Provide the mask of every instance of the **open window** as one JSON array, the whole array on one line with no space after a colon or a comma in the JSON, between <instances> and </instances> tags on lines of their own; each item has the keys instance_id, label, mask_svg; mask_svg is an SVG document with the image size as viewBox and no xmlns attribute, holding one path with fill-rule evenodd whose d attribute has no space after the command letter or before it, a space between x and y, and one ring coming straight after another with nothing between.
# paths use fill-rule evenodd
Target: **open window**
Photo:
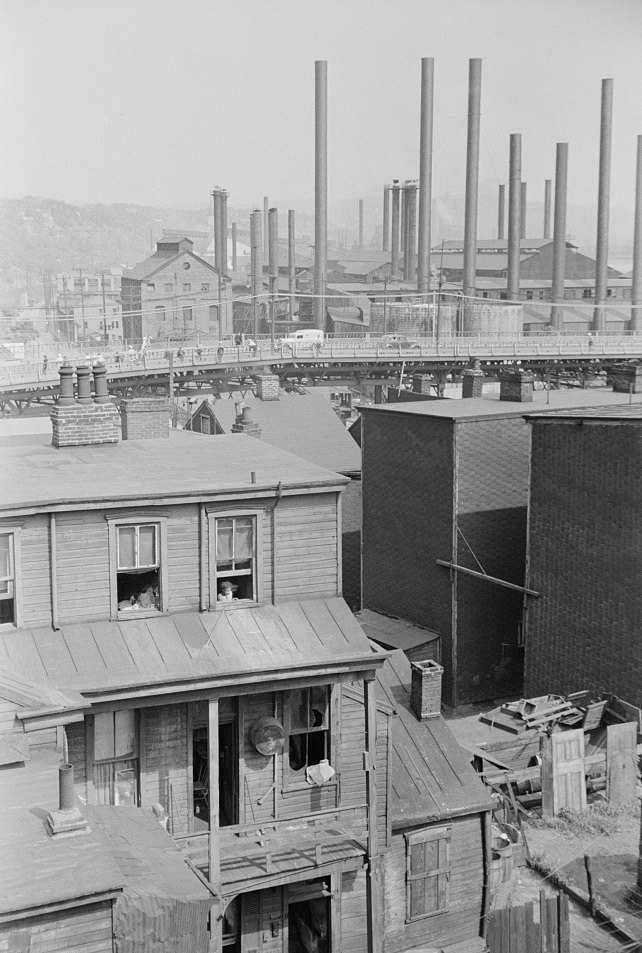
<instances>
[{"instance_id":1,"label":"open window","mask_svg":"<svg viewBox=\"0 0 642 953\"><path fill-rule=\"evenodd\" d=\"M151 519L139 520L118 519L110 522L111 585L112 595L112 616L123 619L151 615L164 611L167 599L166 588L166 548L165 537L166 519L155 520Z\"/></svg>"},{"instance_id":2,"label":"open window","mask_svg":"<svg viewBox=\"0 0 642 953\"><path fill-rule=\"evenodd\" d=\"M256 549L256 516L228 516L215 519L216 584L217 594L217 602L224 605L235 600L257 600Z\"/></svg>"},{"instance_id":3,"label":"open window","mask_svg":"<svg viewBox=\"0 0 642 953\"><path fill-rule=\"evenodd\" d=\"M306 769L330 757L330 686L322 685L292 690L287 694L285 703L286 717L287 743L285 750L287 758L285 785L299 781L306 782Z\"/></svg>"},{"instance_id":4,"label":"open window","mask_svg":"<svg viewBox=\"0 0 642 953\"><path fill-rule=\"evenodd\" d=\"M451 827L440 827L426 829L406 835L406 858L407 864L406 885L407 921L415 920L448 911L449 900Z\"/></svg>"},{"instance_id":5,"label":"open window","mask_svg":"<svg viewBox=\"0 0 642 953\"><path fill-rule=\"evenodd\" d=\"M0 532L0 626L16 626L18 622L18 598L16 574L16 566L17 534L13 532Z\"/></svg>"},{"instance_id":6,"label":"open window","mask_svg":"<svg viewBox=\"0 0 642 953\"><path fill-rule=\"evenodd\" d=\"M122 806L138 806L138 778L139 774L137 718L135 710L118 710L94 715L94 784L98 804Z\"/></svg>"}]
</instances>

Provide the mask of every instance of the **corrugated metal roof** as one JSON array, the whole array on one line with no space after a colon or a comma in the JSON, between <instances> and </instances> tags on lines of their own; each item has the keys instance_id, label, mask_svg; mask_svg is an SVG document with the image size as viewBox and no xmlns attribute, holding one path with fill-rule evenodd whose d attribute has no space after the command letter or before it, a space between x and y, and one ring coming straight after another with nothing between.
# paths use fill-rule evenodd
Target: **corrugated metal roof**
<instances>
[{"instance_id":1,"label":"corrugated metal roof","mask_svg":"<svg viewBox=\"0 0 642 953\"><path fill-rule=\"evenodd\" d=\"M359 448L324 397L311 388L305 394L289 393L280 388L278 400L263 400L257 397L246 397L242 399L243 405L250 407L253 419L261 430L260 440L290 453L295 454L312 463L343 474L361 472L361 456ZM236 401L225 398L209 404L217 420L224 432L229 434L236 418Z\"/></svg>"},{"instance_id":2,"label":"corrugated metal roof","mask_svg":"<svg viewBox=\"0 0 642 953\"><path fill-rule=\"evenodd\" d=\"M642 419L642 403L632 404L627 403L622 405L599 406L580 409L573 409L565 408L541 412L537 414L531 415L535 420L567 418L580 419L618 419L624 421L631 419L636 420Z\"/></svg>"},{"instance_id":3,"label":"corrugated metal roof","mask_svg":"<svg viewBox=\"0 0 642 953\"><path fill-rule=\"evenodd\" d=\"M378 687L388 704L396 709L397 714L392 723L392 760L389 766L392 792L391 810L393 827L398 828L441 820L451 816L488 810L491 806L489 795L470 764L469 755L461 748L442 716L420 722L410 709L410 663L402 651L395 651L376 675Z\"/></svg>"},{"instance_id":4,"label":"corrugated metal roof","mask_svg":"<svg viewBox=\"0 0 642 953\"><path fill-rule=\"evenodd\" d=\"M259 490L263 487L275 487L281 481L284 487L335 485L344 479L298 456L286 453L267 442L239 434L219 437L216 441L202 439L200 435L171 429L168 438L122 441L116 444L55 449L45 435L31 434L30 439L16 443L0 439L2 458L2 497L0 513L26 506L66 506L77 509L83 505L97 506L107 501L144 500L163 498L210 496L214 493ZM251 472L255 473L256 485L251 484Z\"/></svg>"},{"instance_id":5,"label":"corrugated metal roof","mask_svg":"<svg viewBox=\"0 0 642 953\"><path fill-rule=\"evenodd\" d=\"M252 679L260 674L275 679L287 678L290 672L299 672L322 665L357 669L377 660L364 633L342 598L338 597L272 605L236 607L208 612L174 614L129 621L80 623L53 630L47 627L0 633L0 665L13 675L65 691L73 690L89 697L146 685L150 693L165 686L192 685L229 677ZM61 701L59 711L68 707Z\"/></svg>"},{"instance_id":6,"label":"corrugated metal roof","mask_svg":"<svg viewBox=\"0 0 642 953\"><path fill-rule=\"evenodd\" d=\"M123 874L113 859L108 843L101 833L93 830L78 836L57 838L50 836L44 823L44 817L59 805L58 778L59 752L42 748L26 765L3 769L3 782L0 786L0 857L0 916L24 910L91 897L98 900L102 894L120 890L124 884Z\"/></svg>"}]
</instances>

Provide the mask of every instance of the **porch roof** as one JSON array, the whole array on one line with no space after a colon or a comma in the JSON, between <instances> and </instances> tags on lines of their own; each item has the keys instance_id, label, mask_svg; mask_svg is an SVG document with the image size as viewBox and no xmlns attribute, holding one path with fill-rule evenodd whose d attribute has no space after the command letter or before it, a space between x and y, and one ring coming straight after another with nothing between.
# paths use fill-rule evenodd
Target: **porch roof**
<instances>
[{"instance_id":1,"label":"porch roof","mask_svg":"<svg viewBox=\"0 0 642 953\"><path fill-rule=\"evenodd\" d=\"M22 719L89 705L89 700L118 696L125 697L165 694L207 688L221 682L236 684L271 681L339 671L359 671L380 666L382 660L373 652L363 631L342 598L335 597L272 605L260 605L151 617L132 621L90 622L63 626L58 630L40 628L1 633L0 638L0 666L5 672L30 683L33 697L40 702L18 713ZM51 689L64 693L56 698Z\"/></svg>"}]
</instances>

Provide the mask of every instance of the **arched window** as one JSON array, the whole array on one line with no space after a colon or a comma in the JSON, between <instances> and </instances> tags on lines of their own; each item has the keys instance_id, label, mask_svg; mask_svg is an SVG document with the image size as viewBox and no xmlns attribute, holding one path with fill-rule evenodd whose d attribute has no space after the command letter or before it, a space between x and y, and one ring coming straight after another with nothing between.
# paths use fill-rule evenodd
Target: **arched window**
<instances>
[{"instance_id":1,"label":"arched window","mask_svg":"<svg viewBox=\"0 0 642 953\"><path fill-rule=\"evenodd\" d=\"M164 322L166 319L166 310L164 306L156 306L155 311L156 317L160 322Z\"/></svg>"}]
</instances>

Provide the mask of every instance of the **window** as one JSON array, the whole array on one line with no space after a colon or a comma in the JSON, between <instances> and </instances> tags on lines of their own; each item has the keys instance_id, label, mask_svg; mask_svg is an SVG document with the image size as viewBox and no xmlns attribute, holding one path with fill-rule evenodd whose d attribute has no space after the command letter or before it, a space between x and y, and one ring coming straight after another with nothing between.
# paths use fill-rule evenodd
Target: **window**
<instances>
[{"instance_id":1,"label":"window","mask_svg":"<svg viewBox=\"0 0 642 953\"><path fill-rule=\"evenodd\" d=\"M191 292L191 283L189 282L184 282L183 285L183 292Z\"/></svg>"},{"instance_id":2,"label":"window","mask_svg":"<svg viewBox=\"0 0 642 953\"><path fill-rule=\"evenodd\" d=\"M164 284L164 292L167 293L172 293L174 288L174 287L173 283L169 282Z\"/></svg>"},{"instance_id":3,"label":"window","mask_svg":"<svg viewBox=\"0 0 642 953\"><path fill-rule=\"evenodd\" d=\"M256 519L252 516L216 518L216 571L217 593L220 593L222 582L231 582L233 599L246 599L253 600L257 599L256 574L256 556L255 533Z\"/></svg>"},{"instance_id":4,"label":"window","mask_svg":"<svg viewBox=\"0 0 642 953\"><path fill-rule=\"evenodd\" d=\"M155 291L155 284L153 283L148 283L147 286L147 292L153 294Z\"/></svg>"},{"instance_id":5,"label":"window","mask_svg":"<svg viewBox=\"0 0 642 953\"><path fill-rule=\"evenodd\" d=\"M166 517L136 520L124 518L113 519L108 517L110 540L110 559L112 618L129 618L155 614L166 609L167 598L166 559L162 558L166 551Z\"/></svg>"},{"instance_id":6,"label":"window","mask_svg":"<svg viewBox=\"0 0 642 953\"><path fill-rule=\"evenodd\" d=\"M138 806L138 751L136 721L136 712L132 710L119 710L94 715L94 782L98 804L122 806Z\"/></svg>"},{"instance_id":7,"label":"window","mask_svg":"<svg viewBox=\"0 0 642 953\"><path fill-rule=\"evenodd\" d=\"M164 322L166 319L166 310L164 306L155 306L155 313L156 317L160 322Z\"/></svg>"},{"instance_id":8,"label":"window","mask_svg":"<svg viewBox=\"0 0 642 953\"><path fill-rule=\"evenodd\" d=\"M406 857L407 865L406 882L407 922L447 911L449 901L451 827L441 827L432 829L427 829L406 835Z\"/></svg>"},{"instance_id":9,"label":"window","mask_svg":"<svg viewBox=\"0 0 642 953\"><path fill-rule=\"evenodd\" d=\"M97 278L89 278L88 281L88 289L91 290L98 290L99 286L99 282Z\"/></svg>"},{"instance_id":10,"label":"window","mask_svg":"<svg viewBox=\"0 0 642 953\"><path fill-rule=\"evenodd\" d=\"M14 533L2 533L0 537L0 625L5 624L17 625L16 598L15 556Z\"/></svg>"},{"instance_id":11,"label":"window","mask_svg":"<svg viewBox=\"0 0 642 953\"><path fill-rule=\"evenodd\" d=\"M183 317L183 321L184 325L192 322L193 318L193 313L192 308L188 307L184 307L182 310Z\"/></svg>"},{"instance_id":12,"label":"window","mask_svg":"<svg viewBox=\"0 0 642 953\"><path fill-rule=\"evenodd\" d=\"M582 292L582 298L588 299L592 298L593 294L593 292L591 288L584 288Z\"/></svg>"},{"instance_id":13,"label":"window","mask_svg":"<svg viewBox=\"0 0 642 953\"><path fill-rule=\"evenodd\" d=\"M209 287L209 283L205 282L201 282L201 291L204 292L209 292L210 288Z\"/></svg>"},{"instance_id":14,"label":"window","mask_svg":"<svg viewBox=\"0 0 642 953\"><path fill-rule=\"evenodd\" d=\"M329 729L329 686L321 685L291 691L286 699L288 745L287 752L287 780L299 780L306 781L306 768L317 764L323 759L329 759L330 734Z\"/></svg>"}]
</instances>

